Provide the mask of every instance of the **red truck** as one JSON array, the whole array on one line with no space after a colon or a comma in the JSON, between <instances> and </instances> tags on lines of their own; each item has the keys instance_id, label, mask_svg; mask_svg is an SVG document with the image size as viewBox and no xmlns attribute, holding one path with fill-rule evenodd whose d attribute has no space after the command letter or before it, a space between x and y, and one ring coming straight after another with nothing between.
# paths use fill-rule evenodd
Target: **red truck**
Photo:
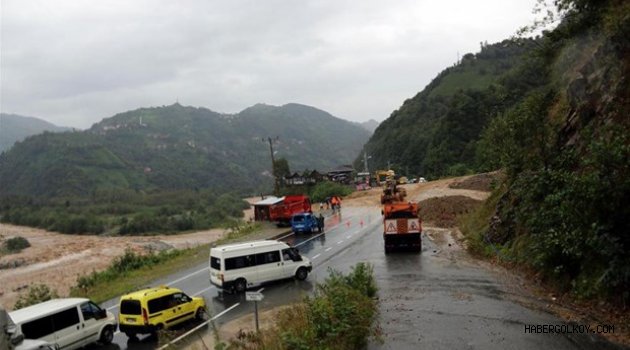
<instances>
[{"instance_id":1,"label":"red truck","mask_svg":"<svg viewBox=\"0 0 630 350\"><path fill-rule=\"evenodd\" d=\"M291 218L294 214L303 213L312 213L310 198L306 195L288 195L281 198L282 199L268 207L268 216L265 217L270 221L274 222L279 226L289 226Z\"/></svg>"}]
</instances>

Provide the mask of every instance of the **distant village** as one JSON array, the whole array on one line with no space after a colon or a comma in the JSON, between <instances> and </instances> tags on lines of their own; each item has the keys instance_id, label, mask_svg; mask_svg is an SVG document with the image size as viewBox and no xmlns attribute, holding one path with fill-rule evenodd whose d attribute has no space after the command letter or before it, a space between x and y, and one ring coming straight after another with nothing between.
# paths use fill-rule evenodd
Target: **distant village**
<instances>
[{"instance_id":1,"label":"distant village","mask_svg":"<svg viewBox=\"0 0 630 350\"><path fill-rule=\"evenodd\" d=\"M287 187L296 186L311 185L323 181L331 181L349 185L353 184L355 180L353 175L355 171L351 165L344 165L333 170L323 173L319 172L315 170L308 172L301 173L295 172L293 174L285 176L281 178L281 184Z\"/></svg>"}]
</instances>

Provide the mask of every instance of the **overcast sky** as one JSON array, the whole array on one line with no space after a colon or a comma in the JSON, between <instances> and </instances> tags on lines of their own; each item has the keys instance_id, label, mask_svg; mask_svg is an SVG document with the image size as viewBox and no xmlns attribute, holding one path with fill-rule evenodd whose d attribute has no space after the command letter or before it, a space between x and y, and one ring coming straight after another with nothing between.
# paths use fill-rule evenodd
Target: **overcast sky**
<instances>
[{"instance_id":1,"label":"overcast sky","mask_svg":"<svg viewBox=\"0 0 630 350\"><path fill-rule=\"evenodd\" d=\"M182 105L203 106L219 112L234 113L258 102L277 105L293 102L315 106L341 118L355 121L384 120L407 99L419 92L439 72L456 61L457 53L478 52L480 41L496 42L511 36L519 27L532 23L535 0L369 0L355 1L333 0L302 1L294 0L186 0L182 1L140 0L103 1L81 0L0 0L1 24L1 112L39 117L58 125L85 128L117 113L141 107L168 105L178 100Z\"/></svg>"}]
</instances>

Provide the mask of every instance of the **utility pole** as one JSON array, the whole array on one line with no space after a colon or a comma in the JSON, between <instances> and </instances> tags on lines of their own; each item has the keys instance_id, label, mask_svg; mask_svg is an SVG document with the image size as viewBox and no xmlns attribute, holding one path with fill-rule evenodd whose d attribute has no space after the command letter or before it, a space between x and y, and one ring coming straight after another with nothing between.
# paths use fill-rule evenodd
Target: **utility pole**
<instances>
[{"instance_id":1,"label":"utility pole","mask_svg":"<svg viewBox=\"0 0 630 350\"><path fill-rule=\"evenodd\" d=\"M368 163L368 159L372 157L370 156L368 156L366 151L365 153L364 151L364 172L369 173Z\"/></svg>"},{"instance_id":2,"label":"utility pole","mask_svg":"<svg viewBox=\"0 0 630 350\"><path fill-rule=\"evenodd\" d=\"M274 194L275 196L279 196L279 184L277 175L275 172L275 161L273 147L273 142L277 141L279 138L277 135L276 138L274 138L268 137L266 141L263 137L263 142L268 141L269 145L272 164L272 175L274 178Z\"/></svg>"},{"instance_id":3,"label":"utility pole","mask_svg":"<svg viewBox=\"0 0 630 350\"><path fill-rule=\"evenodd\" d=\"M390 170L391 169L390 165L390 161L388 159L387 164L387 170Z\"/></svg>"}]
</instances>

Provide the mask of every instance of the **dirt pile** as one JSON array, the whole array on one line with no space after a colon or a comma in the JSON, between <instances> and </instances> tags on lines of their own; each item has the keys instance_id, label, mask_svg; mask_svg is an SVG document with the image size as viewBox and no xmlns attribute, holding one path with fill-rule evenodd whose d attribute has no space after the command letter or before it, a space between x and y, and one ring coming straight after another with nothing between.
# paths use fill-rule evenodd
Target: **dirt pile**
<instances>
[{"instance_id":1,"label":"dirt pile","mask_svg":"<svg viewBox=\"0 0 630 350\"><path fill-rule=\"evenodd\" d=\"M454 189L464 189L480 191L489 192L493 189L494 184L501 180L501 174L497 172L493 172L491 173L485 173L472 176L466 178L460 181L455 181L449 184L448 187Z\"/></svg>"},{"instance_id":2,"label":"dirt pile","mask_svg":"<svg viewBox=\"0 0 630 350\"><path fill-rule=\"evenodd\" d=\"M458 195L452 196L436 197L427 199L420 202L420 216L424 222L435 226L448 228L456 226L456 217L470 211L481 205L482 201L476 200L469 197Z\"/></svg>"}]
</instances>

